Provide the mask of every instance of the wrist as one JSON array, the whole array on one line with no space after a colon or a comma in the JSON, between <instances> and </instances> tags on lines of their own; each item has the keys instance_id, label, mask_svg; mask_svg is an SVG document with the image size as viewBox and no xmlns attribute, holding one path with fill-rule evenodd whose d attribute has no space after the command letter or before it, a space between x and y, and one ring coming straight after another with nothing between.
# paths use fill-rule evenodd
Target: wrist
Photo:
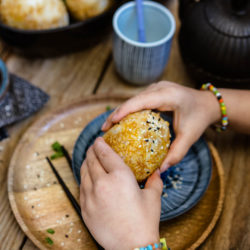
<instances>
[{"instance_id":1,"label":"wrist","mask_svg":"<svg viewBox=\"0 0 250 250\"><path fill-rule=\"evenodd\" d=\"M124 239L123 242L120 242L119 249L120 250L133 250L137 248L148 246L148 245L156 243L160 241L160 238L159 233L154 233L156 234L151 234L147 236L145 235L144 234L141 238L138 234L130 235L132 236L127 239Z\"/></svg>"},{"instance_id":2,"label":"wrist","mask_svg":"<svg viewBox=\"0 0 250 250\"><path fill-rule=\"evenodd\" d=\"M207 115L209 125L219 122L220 122L221 118L221 112L219 103L217 99L214 95L214 94L209 91L200 91L201 97L201 106L202 104L205 108Z\"/></svg>"}]
</instances>

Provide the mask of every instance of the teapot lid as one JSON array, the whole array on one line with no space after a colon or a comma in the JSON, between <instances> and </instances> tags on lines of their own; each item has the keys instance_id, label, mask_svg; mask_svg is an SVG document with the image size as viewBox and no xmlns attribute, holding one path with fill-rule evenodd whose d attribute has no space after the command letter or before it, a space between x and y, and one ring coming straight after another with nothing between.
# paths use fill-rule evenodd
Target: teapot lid
<instances>
[{"instance_id":1,"label":"teapot lid","mask_svg":"<svg viewBox=\"0 0 250 250\"><path fill-rule=\"evenodd\" d=\"M240 38L239 37L245 38L250 36L250 1L246 0L207 0L205 3L205 14L208 21L211 26L219 32L229 36Z\"/></svg>"}]
</instances>

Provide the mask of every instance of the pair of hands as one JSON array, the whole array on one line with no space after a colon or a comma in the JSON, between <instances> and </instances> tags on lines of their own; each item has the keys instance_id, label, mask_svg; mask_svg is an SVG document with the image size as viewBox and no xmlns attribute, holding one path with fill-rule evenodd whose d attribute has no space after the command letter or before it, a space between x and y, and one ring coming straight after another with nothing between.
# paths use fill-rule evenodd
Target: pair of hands
<instances>
[{"instance_id":1,"label":"pair of hands","mask_svg":"<svg viewBox=\"0 0 250 250\"><path fill-rule=\"evenodd\" d=\"M131 170L115 152L106 144L102 138L98 138L88 151L86 159L81 169L81 180L80 199L83 218L90 231L98 242L106 249L132 249L136 247L142 247L159 241L159 225L161 205L162 182L160 178L160 171L158 170L148 179L144 190L140 189ZM190 147L201 135L208 126L220 119L220 111L218 103L212 94L207 91L200 91L178 85L174 83L166 82L161 82L152 85L144 91L129 100L115 110L108 118L102 128L105 131L124 117L130 113L146 109L156 109L160 111L173 111L174 118L173 122L176 138L170 148L169 152L160 169L162 173L169 167L179 162L184 156Z\"/></svg>"}]
</instances>

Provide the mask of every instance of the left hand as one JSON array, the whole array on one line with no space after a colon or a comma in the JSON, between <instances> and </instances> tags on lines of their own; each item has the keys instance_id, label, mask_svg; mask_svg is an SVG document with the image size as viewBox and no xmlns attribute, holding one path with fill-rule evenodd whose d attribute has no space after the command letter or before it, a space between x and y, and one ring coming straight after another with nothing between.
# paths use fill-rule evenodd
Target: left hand
<instances>
[{"instance_id":1,"label":"left hand","mask_svg":"<svg viewBox=\"0 0 250 250\"><path fill-rule=\"evenodd\" d=\"M159 226L161 206L161 196L163 184L162 185L159 169L148 179L144 189L140 189L134 175L130 169L116 153L104 142L103 138L98 138L92 147L88 150L86 159L83 164L81 170L81 178L80 199L83 218L87 226L94 237L105 249L114 249L127 250L145 246L159 241Z\"/></svg>"}]
</instances>

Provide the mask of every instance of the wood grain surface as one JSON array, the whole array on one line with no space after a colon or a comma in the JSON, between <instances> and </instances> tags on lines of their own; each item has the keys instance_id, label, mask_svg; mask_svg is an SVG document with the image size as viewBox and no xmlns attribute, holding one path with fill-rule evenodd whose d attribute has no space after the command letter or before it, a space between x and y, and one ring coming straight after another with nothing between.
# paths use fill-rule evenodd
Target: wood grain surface
<instances>
[{"instance_id":1,"label":"wood grain surface","mask_svg":"<svg viewBox=\"0 0 250 250\"><path fill-rule=\"evenodd\" d=\"M92 241L56 179L44 157L54 154L50 144L58 141L66 147L71 153L75 142L84 127L97 116L106 111L107 106L114 108L126 100L126 97L101 97L95 96L79 103L71 105L58 111L50 113L44 116L32 125L26 132L18 144L13 155L9 169L8 182L8 189L11 206L17 220L22 229L29 238L41 249L96 249ZM160 230L161 236L167 237L169 246L173 249L179 250L184 249L194 249L202 243L210 233L218 219L221 212L224 198L224 177L223 168L219 157L214 147L210 145L213 158L213 171L210 185L204 196L198 204L188 212L183 215L169 221L161 223ZM59 172L74 196L79 200L79 189L65 158L61 158L53 161ZM46 237L50 237L53 241L53 245L46 244ZM52 235L47 232L47 229L52 229L56 232Z\"/></svg>"},{"instance_id":2,"label":"wood grain surface","mask_svg":"<svg viewBox=\"0 0 250 250\"><path fill-rule=\"evenodd\" d=\"M31 123L46 113L62 104L66 104L94 93L126 93L135 94L145 88L132 86L126 84L115 74L112 60L110 60L111 50L111 44L110 40L104 40L98 45L92 48L78 53L51 59L29 59L23 58L13 53L9 47L0 42L0 56L7 64L10 71L24 77L50 94L51 98L45 108L32 117L7 128L11 138L0 142L0 250L14 250L19 249L32 250L37 249L31 241L27 238L18 225L11 211L7 194L7 175L9 163L15 148L22 135ZM232 132L227 132L223 134L217 134L209 129L206 134L208 139L212 141L218 149L224 165L226 186L226 193L224 207L222 214L218 223L213 231L200 248L201 249L218 249L222 250L231 249L250 249L250 197L249 193L250 187L250 136L243 135ZM167 5L174 14L177 22L177 31L174 38L169 63L161 79L175 81L183 85L194 86L193 80L189 77L186 71L180 55L177 40L179 25L177 14L178 5L177 0L168 0Z\"/></svg>"}]
</instances>

